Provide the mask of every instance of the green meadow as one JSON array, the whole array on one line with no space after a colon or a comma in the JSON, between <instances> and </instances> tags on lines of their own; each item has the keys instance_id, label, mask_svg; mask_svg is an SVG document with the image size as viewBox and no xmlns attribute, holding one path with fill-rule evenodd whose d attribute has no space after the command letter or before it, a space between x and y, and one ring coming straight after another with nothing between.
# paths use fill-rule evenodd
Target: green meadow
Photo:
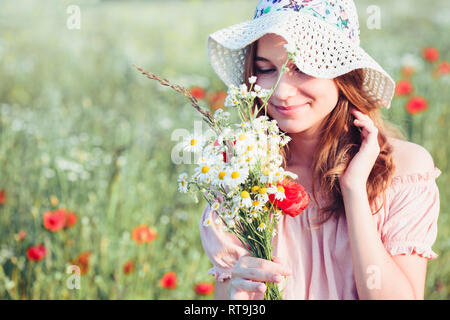
<instances>
[{"instance_id":1,"label":"green meadow","mask_svg":"<svg viewBox=\"0 0 450 320\"><path fill-rule=\"evenodd\" d=\"M0 299L213 299L213 294L200 295L193 289L196 284L206 282L214 283L214 278L206 272L212 266L201 245L199 231L200 216L206 203L199 194L199 202L177 191L177 178L181 172L192 172L194 166L172 162L172 150L179 141L172 134L178 130L193 131L194 121L202 119L185 97L144 77L132 66L135 64L187 88L198 86L210 93L227 90L209 64L206 47L207 35L221 28L252 18L256 0L140 1L111 1L1 0L0 10L0 189L5 193L0 209ZM425 147L442 173L438 180L441 205L438 237L433 247L439 258L428 263L425 299L450 299L450 179L448 172L450 153L448 127L450 116L449 75L436 77L431 74L438 64L426 61L422 56L423 47L436 47L440 53L439 61L450 60L450 43L445 31L450 29L450 10L444 1L411 2L407 0L387 1L357 0L363 48L398 82L402 77L401 68L410 64L416 69L411 78L416 94L428 100L428 110L412 116L404 109L408 98L396 96L389 110L383 110L384 117L397 126L409 140ZM53 233L43 225L43 213L61 208L75 212L77 220L74 226ZM90 253L77 290L67 285L72 274L66 270L84 252ZM158 233L152 242L140 244L133 240L133 230L144 223ZM28 247L43 244L47 253L41 261L31 261L26 255ZM70 29L67 23L72 13L67 11L70 4L80 7L80 28ZM162 275L172 271L178 275L177 287L171 290L160 286ZM380 8L380 29L368 27L366 22L371 16L370 4ZM132 260L135 268L129 273L124 272L124 265ZM203 108L210 107L206 100L201 100Z\"/></svg>"}]
</instances>

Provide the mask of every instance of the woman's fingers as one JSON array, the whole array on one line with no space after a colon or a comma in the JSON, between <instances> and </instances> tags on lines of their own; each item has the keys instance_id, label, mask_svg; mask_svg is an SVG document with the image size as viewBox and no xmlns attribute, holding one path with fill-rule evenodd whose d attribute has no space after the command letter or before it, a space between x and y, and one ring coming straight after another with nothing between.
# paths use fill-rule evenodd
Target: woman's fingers
<instances>
[{"instance_id":1,"label":"woman's fingers","mask_svg":"<svg viewBox=\"0 0 450 320\"><path fill-rule=\"evenodd\" d=\"M266 282L279 282L283 279L281 273L268 270L253 268L241 268L239 267L232 271L232 277L235 278L239 278L248 279L253 281Z\"/></svg>"},{"instance_id":2,"label":"woman's fingers","mask_svg":"<svg viewBox=\"0 0 450 320\"><path fill-rule=\"evenodd\" d=\"M253 281L241 278L232 278L231 281L231 285L233 288L249 292L265 292L267 286L263 283L255 281Z\"/></svg>"},{"instance_id":3,"label":"woman's fingers","mask_svg":"<svg viewBox=\"0 0 450 320\"><path fill-rule=\"evenodd\" d=\"M242 259L241 264L240 263L241 268L248 268L261 269L266 271L269 272L275 273L287 276L292 274L291 273L291 272L286 266L276 262L258 258L252 257L247 257L244 259Z\"/></svg>"}]
</instances>

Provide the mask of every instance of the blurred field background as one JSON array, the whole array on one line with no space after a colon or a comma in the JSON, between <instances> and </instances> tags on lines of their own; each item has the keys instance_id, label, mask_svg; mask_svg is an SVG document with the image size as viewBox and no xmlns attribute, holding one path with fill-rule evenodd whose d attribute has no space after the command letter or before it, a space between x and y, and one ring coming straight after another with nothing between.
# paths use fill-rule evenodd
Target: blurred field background
<instances>
[{"instance_id":1,"label":"blurred field background","mask_svg":"<svg viewBox=\"0 0 450 320\"><path fill-rule=\"evenodd\" d=\"M206 48L207 35L223 27L252 18L256 0L212 1L100 1L2 0L0 4L0 252L0 299L213 299L213 293L202 295L193 290L196 283L215 282L207 272L211 265L201 246L198 228L201 213L206 203L200 198L199 204L176 190L179 173L193 169L188 165L176 165L171 160L171 151L177 142L170 138L174 130L182 127L192 132L194 120L201 119L184 97L144 77L132 67L133 63L189 88L197 85L206 91L208 97L200 102L206 107L217 108L216 94L226 89L209 65ZM377 60L396 81L406 76L400 71L404 65L415 66L411 78L415 95L423 96L428 102L428 110L412 116L405 109L406 97L396 97L390 110L383 111L387 119L398 126L410 140L424 146L432 155L436 166L443 172L437 181L440 191L441 207L438 238L433 248L441 257L428 263L426 299L448 299L450 287L450 184L448 169L450 155L448 125L450 112L449 75L436 77L431 74L437 64L426 61L422 56L422 49L430 45L440 51L439 61L449 60L450 42L446 34L450 27L450 9L445 1L382 0L378 1L357 0L363 48ZM74 226L55 232L48 231L43 224L44 212L64 208L75 213L77 220ZM68 289L66 268L74 262L82 267L80 289ZM66 26L68 5L78 5L81 10L81 29L69 30ZM151 227L157 238L148 243L138 244L133 237L133 230L142 224ZM369 30L365 24L370 4L381 7L381 29ZM27 248L43 244L47 252L42 261L32 261L26 256ZM168 272L176 272L177 282L175 290L161 287L160 280Z\"/></svg>"}]
</instances>

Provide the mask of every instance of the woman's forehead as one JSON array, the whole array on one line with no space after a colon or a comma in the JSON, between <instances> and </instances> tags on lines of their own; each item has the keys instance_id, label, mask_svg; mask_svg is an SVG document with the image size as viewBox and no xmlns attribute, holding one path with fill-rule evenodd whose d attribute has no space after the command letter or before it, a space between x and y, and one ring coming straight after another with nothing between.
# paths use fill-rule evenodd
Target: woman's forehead
<instances>
[{"instance_id":1,"label":"woman's forehead","mask_svg":"<svg viewBox=\"0 0 450 320\"><path fill-rule=\"evenodd\" d=\"M257 61L266 62L270 62L275 64L279 64L279 63L283 64L287 57L287 53L284 45L287 43L285 39L277 35L273 34L267 34L258 40L256 53L256 57L255 62Z\"/></svg>"}]
</instances>

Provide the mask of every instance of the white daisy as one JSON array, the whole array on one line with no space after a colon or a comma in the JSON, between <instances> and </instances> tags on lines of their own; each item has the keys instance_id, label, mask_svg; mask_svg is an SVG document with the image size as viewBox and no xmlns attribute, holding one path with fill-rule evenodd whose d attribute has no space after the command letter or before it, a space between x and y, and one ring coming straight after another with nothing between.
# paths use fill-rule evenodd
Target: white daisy
<instances>
[{"instance_id":1,"label":"white daisy","mask_svg":"<svg viewBox=\"0 0 450 320\"><path fill-rule=\"evenodd\" d=\"M209 217L204 221L203 225L207 227L212 225L213 222L212 221L210 217Z\"/></svg>"},{"instance_id":2,"label":"white daisy","mask_svg":"<svg viewBox=\"0 0 450 320\"><path fill-rule=\"evenodd\" d=\"M278 187L272 186L267 189L267 190L269 194L275 194L275 199L280 201L286 198L284 188L281 186L276 186Z\"/></svg>"},{"instance_id":3,"label":"white daisy","mask_svg":"<svg viewBox=\"0 0 450 320\"><path fill-rule=\"evenodd\" d=\"M248 79L250 84L252 84L256 83L257 77L256 76L252 76Z\"/></svg>"},{"instance_id":4,"label":"white daisy","mask_svg":"<svg viewBox=\"0 0 450 320\"><path fill-rule=\"evenodd\" d=\"M245 182L249 175L249 171L246 167L235 164L236 165L232 165L229 169L229 173L226 177L225 181L228 186L233 187L237 186Z\"/></svg>"},{"instance_id":5,"label":"white daisy","mask_svg":"<svg viewBox=\"0 0 450 320\"><path fill-rule=\"evenodd\" d=\"M178 188L179 192L183 193L187 193L188 191L188 183L187 178L188 180L188 175L187 173L183 173L179 175L178 182Z\"/></svg>"},{"instance_id":6,"label":"white daisy","mask_svg":"<svg viewBox=\"0 0 450 320\"><path fill-rule=\"evenodd\" d=\"M194 133L195 134L190 134L184 142L185 143L184 150L190 152L198 152L202 150L204 142L204 140L203 136L199 135Z\"/></svg>"},{"instance_id":7,"label":"white daisy","mask_svg":"<svg viewBox=\"0 0 450 320\"><path fill-rule=\"evenodd\" d=\"M237 200L239 201L240 205L245 207L250 208L252 205L252 200L248 191L244 190L237 196Z\"/></svg>"},{"instance_id":8,"label":"white daisy","mask_svg":"<svg viewBox=\"0 0 450 320\"><path fill-rule=\"evenodd\" d=\"M258 210L254 209L253 210L252 208L248 214L249 217L252 218L258 218L259 214Z\"/></svg>"},{"instance_id":9,"label":"white daisy","mask_svg":"<svg viewBox=\"0 0 450 320\"><path fill-rule=\"evenodd\" d=\"M199 182L207 182L207 183L212 181L212 177L215 176L216 172L214 164L210 161L206 160L207 161L202 161L199 165L199 166L194 169L195 172L193 176L197 178Z\"/></svg>"},{"instance_id":10,"label":"white daisy","mask_svg":"<svg viewBox=\"0 0 450 320\"><path fill-rule=\"evenodd\" d=\"M217 212L221 207L221 205L219 201L214 201L211 206L211 209Z\"/></svg>"},{"instance_id":11,"label":"white daisy","mask_svg":"<svg viewBox=\"0 0 450 320\"><path fill-rule=\"evenodd\" d=\"M266 226L262 221L259 226L258 225L257 230L261 232L266 229Z\"/></svg>"}]
</instances>

